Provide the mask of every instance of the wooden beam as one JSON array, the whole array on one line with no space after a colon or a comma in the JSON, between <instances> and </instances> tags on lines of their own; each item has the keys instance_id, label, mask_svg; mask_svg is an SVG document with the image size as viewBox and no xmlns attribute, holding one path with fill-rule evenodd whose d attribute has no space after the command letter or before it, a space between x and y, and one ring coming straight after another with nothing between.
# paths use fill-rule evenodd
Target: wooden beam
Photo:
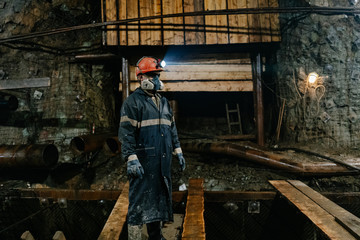
<instances>
[{"instance_id":1,"label":"wooden beam","mask_svg":"<svg viewBox=\"0 0 360 240\"><path fill-rule=\"evenodd\" d=\"M142 20L144 21L140 21L141 30L140 33L140 45L151 45L151 27L150 25L151 21L149 20ZM139 10L140 16L141 18L146 17L148 17L152 15L151 10L151 3L154 1L143 0L139 0L139 4L140 12Z\"/></svg>"},{"instance_id":2,"label":"wooden beam","mask_svg":"<svg viewBox=\"0 0 360 240\"><path fill-rule=\"evenodd\" d=\"M334 217L321 207L292 185L288 182L284 180L273 180L269 181L277 190L291 202L307 217L327 236L331 239L344 239L349 240L356 239L355 237L339 224L336 221Z\"/></svg>"},{"instance_id":3,"label":"wooden beam","mask_svg":"<svg viewBox=\"0 0 360 240\"><path fill-rule=\"evenodd\" d=\"M186 210L183 227L182 239L190 239L205 240L205 229L204 214L203 216L204 210L204 189L203 185L204 181L203 179L189 179L189 185L187 201Z\"/></svg>"},{"instance_id":4,"label":"wooden beam","mask_svg":"<svg viewBox=\"0 0 360 240\"><path fill-rule=\"evenodd\" d=\"M217 22L216 15L206 15L205 18L205 26L206 34L205 38L206 40L206 44L217 44L217 32L216 34L217 27L216 29ZM204 3L205 11L212 10L216 10L216 1L210 0L204 0Z\"/></svg>"},{"instance_id":5,"label":"wooden beam","mask_svg":"<svg viewBox=\"0 0 360 240\"><path fill-rule=\"evenodd\" d=\"M228 16L229 20L230 33L229 36L229 43L249 43L248 26L247 15L243 14L236 14ZM228 9L233 9L246 8L246 0L228 0Z\"/></svg>"},{"instance_id":6,"label":"wooden beam","mask_svg":"<svg viewBox=\"0 0 360 240\"><path fill-rule=\"evenodd\" d=\"M250 43L256 43L261 42L261 31L260 18L259 14L248 14L248 23L249 35L249 39ZM247 8L258 8L259 6L258 1L251 0L247 0Z\"/></svg>"},{"instance_id":7,"label":"wooden beam","mask_svg":"<svg viewBox=\"0 0 360 240\"><path fill-rule=\"evenodd\" d=\"M354 215L338 205L328 199L319 193L315 191L300 181L296 180L288 180L288 182L299 190L311 199L329 213L334 217L337 222L350 232L358 239L360 239L360 219Z\"/></svg>"},{"instance_id":8,"label":"wooden beam","mask_svg":"<svg viewBox=\"0 0 360 240\"><path fill-rule=\"evenodd\" d=\"M254 85L253 89L254 95L254 105L255 109L254 110L257 129L257 141L258 145L263 146L264 146L265 142L264 125L264 111L263 104L262 83L262 69L261 56L259 52L257 55L252 58L253 80Z\"/></svg>"},{"instance_id":9,"label":"wooden beam","mask_svg":"<svg viewBox=\"0 0 360 240\"><path fill-rule=\"evenodd\" d=\"M185 25L185 45L191 45L204 44L204 17L202 16L187 16L189 17L184 17ZM184 13L190 12L194 12L198 11L199 12L204 10L204 7L203 0L184 0ZM186 31L189 30L191 31Z\"/></svg>"},{"instance_id":10,"label":"wooden beam","mask_svg":"<svg viewBox=\"0 0 360 240\"><path fill-rule=\"evenodd\" d=\"M227 16L225 15L216 15L217 33L217 43L220 44L227 44L229 43L228 36L228 23ZM215 0L216 6L216 10L222 10L227 9L227 1L225 0L217 0L216 2Z\"/></svg>"},{"instance_id":11,"label":"wooden beam","mask_svg":"<svg viewBox=\"0 0 360 240\"><path fill-rule=\"evenodd\" d=\"M161 73L161 80L165 81L176 80L253 80L252 68L251 64L184 64L178 65L168 65L165 70L165 71ZM136 81L135 72L135 66L130 66L130 78L132 81Z\"/></svg>"},{"instance_id":12,"label":"wooden beam","mask_svg":"<svg viewBox=\"0 0 360 240\"><path fill-rule=\"evenodd\" d=\"M118 6L119 16L119 20L126 20L127 18L127 1L125 0L118 0ZM119 45L126 46L127 44L127 26L124 24L120 25L119 26Z\"/></svg>"},{"instance_id":13,"label":"wooden beam","mask_svg":"<svg viewBox=\"0 0 360 240\"><path fill-rule=\"evenodd\" d=\"M261 42L271 42L271 29L270 14L266 13L262 13L264 14L260 14L260 20L261 36ZM265 8L269 7L269 5L268 0L260 0L259 3L259 7L261 8Z\"/></svg>"},{"instance_id":14,"label":"wooden beam","mask_svg":"<svg viewBox=\"0 0 360 240\"><path fill-rule=\"evenodd\" d=\"M31 189L15 189L21 194L21 198L50 198L54 199L65 198L69 200L105 200L103 199L110 200L117 200L122 190L74 190L64 189L42 188L33 188Z\"/></svg>"},{"instance_id":15,"label":"wooden beam","mask_svg":"<svg viewBox=\"0 0 360 240\"><path fill-rule=\"evenodd\" d=\"M279 14L274 13L270 15L271 33L271 38L272 42L279 42L281 41L280 30L280 25ZM275 8L279 7L278 2L278 0L269 0L269 7Z\"/></svg>"},{"instance_id":16,"label":"wooden beam","mask_svg":"<svg viewBox=\"0 0 360 240\"><path fill-rule=\"evenodd\" d=\"M119 237L124 226L126 222L126 218L128 210L129 200L128 201L129 189L129 182L127 182L123 188L123 190L118 199L112 211L99 236L98 240L110 240L119 239Z\"/></svg>"},{"instance_id":17,"label":"wooden beam","mask_svg":"<svg viewBox=\"0 0 360 240\"><path fill-rule=\"evenodd\" d=\"M127 60L124 56L122 59L122 70L121 74L122 92L122 104L129 95L130 91L130 80L129 71L128 58Z\"/></svg>"},{"instance_id":18,"label":"wooden beam","mask_svg":"<svg viewBox=\"0 0 360 240\"><path fill-rule=\"evenodd\" d=\"M18 80L1 80L0 83L0 90L11 89L31 88L45 87L49 87L50 85L50 79L49 77L45 77L43 78L34 78Z\"/></svg>"},{"instance_id":19,"label":"wooden beam","mask_svg":"<svg viewBox=\"0 0 360 240\"><path fill-rule=\"evenodd\" d=\"M132 22L132 25L128 25L127 30L127 34L128 40L127 42L128 46L133 46L138 45L140 44L139 37L139 27L135 24L139 24L139 21L135 21L137 22ZM140 17L139 16L138 11L138 0L128 0L126 1L127 11L127 19L136 18Z\"/></svg>"},{"instance_id":20,"label":"wooden beam","mask_svg":"<svg viewBox=\"0 0 360 240\"><path fill-rule=\"evenodd\" d=\"M106 27L107 31L106 32L106 41L107 45L114 46L118 45L118 29L117 25L110 25ZM115 21L117 20L116 17L117 10L116 1L114 0L106 0L106 20L109 21Z\"/></svg>"},{"instance_id":21,"label":"wooden beam","mask_svg":"<svg viewBox=\"0 0 360 240\"><path fill-rule=\"evenodd\" d=\"M165 88L164 88L163 92L200 92L198 91L207 92L249 92L253 91L253 81L178 81L174 82L168 81L164 81ZM139 82L130 82L130 90L133 91L139 86ZM122 91L121 87L118 91Z\"/></svg>"}]
</instances>

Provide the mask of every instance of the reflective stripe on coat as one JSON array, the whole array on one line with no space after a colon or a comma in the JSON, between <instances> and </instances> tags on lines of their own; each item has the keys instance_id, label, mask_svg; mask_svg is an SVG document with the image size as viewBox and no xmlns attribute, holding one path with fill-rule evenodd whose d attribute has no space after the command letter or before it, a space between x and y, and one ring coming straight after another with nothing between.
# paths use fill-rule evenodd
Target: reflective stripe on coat
<instances>
[{"instance_id":1,"label":"reflective stripe on coat","mask_svg":"<svg viewBox=\"0 0 360 240\"><path fill-rule=\"evenodd\" d=\"M172 111L166 98L160 96L159 110L152 99L142 89L138 88L126 99L121 108L121 117L119 129L119 139L122 144L122 157L127 161L129 157L132 158L136 155L140 162L144 170L144 175L142 179L136 178L130 178L129 198L128 221L129 225L138 225L158 221L173 221L172 205L171 192L172 194L171 175L171 167L172 153L173 149L180 149L180 145L174 120Z\"/></svg>"}]
</instances>

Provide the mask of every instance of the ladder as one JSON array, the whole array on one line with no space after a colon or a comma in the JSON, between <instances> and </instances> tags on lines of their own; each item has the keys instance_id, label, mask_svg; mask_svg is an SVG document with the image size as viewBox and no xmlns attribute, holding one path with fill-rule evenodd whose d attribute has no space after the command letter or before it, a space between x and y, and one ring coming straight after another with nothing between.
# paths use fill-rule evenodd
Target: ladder
<instances>
[{"instance_id":1,"label":"ladder","mask_svg":"<svg viewBox=\"0 0 360 240\"><path fill-rule=\"evenodd\" d=\"M240 114L239 105L240 104L236 103L236 109L229 109L229 106L227 102L226 104L226 110L228 126L229 130L229 134L232 134L232 126L234 125L238 125L239 127L239 133L242 134L242 130L241 119ZM231 115L235 115L235 117L231 117ZM234 118L238 120L231 121L234 119Z\"/></svg>"}]
</instances>

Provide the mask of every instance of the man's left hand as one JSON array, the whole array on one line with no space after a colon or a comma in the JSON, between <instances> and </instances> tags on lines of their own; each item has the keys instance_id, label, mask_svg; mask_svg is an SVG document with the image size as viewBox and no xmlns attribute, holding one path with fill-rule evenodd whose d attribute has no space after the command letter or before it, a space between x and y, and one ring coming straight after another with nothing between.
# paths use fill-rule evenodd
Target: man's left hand
<instances>
[{"instance_id":1,"label":"man's left hand","mask_svg":"<svg viewBox=\"0 0 360 240\"><path fill-rule=\"evenodd\" d=\"M177 153L177 157L179 161L180 169L182 171L186 170L185 169L185 158L184 158L182 153Z\"/></svg>"}]
</instances>

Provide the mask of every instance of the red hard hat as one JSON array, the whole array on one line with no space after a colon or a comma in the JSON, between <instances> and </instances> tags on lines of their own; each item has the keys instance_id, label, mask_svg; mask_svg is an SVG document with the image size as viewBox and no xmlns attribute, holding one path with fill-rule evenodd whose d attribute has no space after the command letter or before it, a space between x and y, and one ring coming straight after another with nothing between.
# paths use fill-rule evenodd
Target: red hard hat
<instances>
[{"instance_id":1,"label":"red hard hat","mask_svg":"<svg viewBox=\"0 0 360 240\"><path fill-rule=\"evenodd\" d=\"M163 69L160 65L160 59L158 59L151 57L143 57L137 62L136 69L136 76L138 76L140 74L144 74L148 72L156 72L163 71Z\"/></svg>"}]
</instances>

